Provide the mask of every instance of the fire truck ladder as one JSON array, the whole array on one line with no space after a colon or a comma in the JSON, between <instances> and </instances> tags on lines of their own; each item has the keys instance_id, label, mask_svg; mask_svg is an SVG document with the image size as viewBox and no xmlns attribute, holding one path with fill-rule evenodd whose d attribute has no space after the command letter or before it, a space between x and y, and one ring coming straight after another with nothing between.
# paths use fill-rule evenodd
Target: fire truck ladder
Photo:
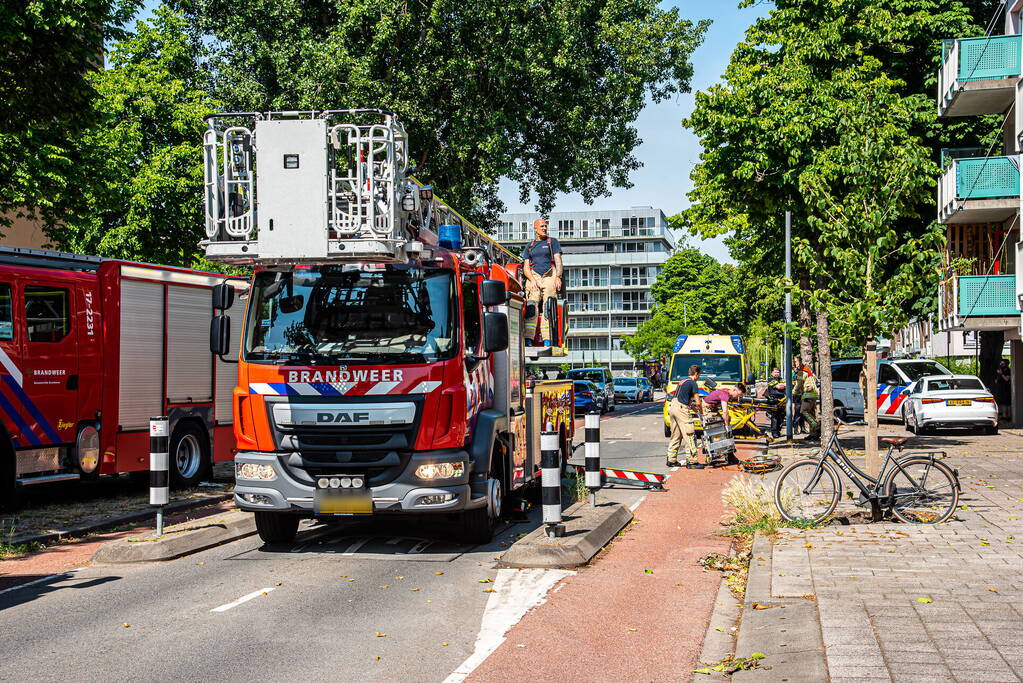
<instances>
[{"instance_id":1,"label":"fire truck ladder","mask_svg":"<svg viewBox=\"0 0 1023 683\"><path fill-rule=\"evenodd\" d=\"M433 188L416 180L409 166L408 139L404 126L393 113L378 109L342 110L277 112L232 112L209 115L203 143L204 156L206 255L210 260L236 264L290 264L347 261L404 262L422 257L424 251L444 246L479 252L477 257L504 265L519 260L433 194ZM439 235L445 225L457 225L462 236L460 245L446 245Z\"/></svg>"}]
</instances>

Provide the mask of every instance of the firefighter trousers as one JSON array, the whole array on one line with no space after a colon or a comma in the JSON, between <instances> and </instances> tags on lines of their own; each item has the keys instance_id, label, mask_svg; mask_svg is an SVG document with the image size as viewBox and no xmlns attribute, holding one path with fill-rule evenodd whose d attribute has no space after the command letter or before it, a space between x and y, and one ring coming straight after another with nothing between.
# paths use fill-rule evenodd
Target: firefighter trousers
<instances>
[{"instance_id":1,"label":"firefighter trousers","mask_svg":"<svg viewBox=\"0 0 1023 683\"><path fill-rule=\"evenodd\" d=\"M527 330L534 329L538 323L541 328L541 334L544 341L551 341L550 326L543 316L543 305L548 297L557 297L556 280L556 271L552 268L546 275L537 275L538 285L531 280L526 280L526 300L534 303L532 315L527 316L525 322Z\"/></svg>"},{"instance_id":2,"label":"firefighter trousers","mask_svg":"<svg viewBox=\"0 0 1023 683\"><path fill-rule=\"evenodd\" d=\"M817 398L803 398L800 403L800 414L803 418L809 430L809 436L816 437L820 435L821 429L820 422L817 416Z\"/></svg>"},{"instance_id":3,"label":"firefighter trousers","mask_svg":"<svg viewBox=\"0 0 1023 683\"><path fill-rule=\"evenodd\" d=\"M667 456L668 461L677 460L684 444L687 463L698 463L695 435L694 415L691 409L680 402L672 399L669 404L669 411L670 439Z\"/></svg>"}]
</instances>

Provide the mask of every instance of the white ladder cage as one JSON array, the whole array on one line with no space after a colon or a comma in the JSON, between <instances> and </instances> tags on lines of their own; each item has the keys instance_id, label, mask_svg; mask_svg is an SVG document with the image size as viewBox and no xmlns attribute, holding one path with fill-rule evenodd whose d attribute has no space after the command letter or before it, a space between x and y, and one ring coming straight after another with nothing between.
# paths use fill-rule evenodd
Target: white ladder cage
<instances>
[{"instance_id":1,"label":"white ladder cage","mask_svg":"<svg viewBox=\"0 0 1023 683\"><path fill-rule=\"evenodd\" d=\"M205 239L202 243L210 260L232 264L289 264L351 260L406 262L427 246L436 246L439 225L455 223L461 226L463 248L481 250L489 259L504 264L518 259L434 195L432 187L421 184L412 177L406 129L393 113L378 109L339 110L274 112L231 112L209 115L203 141L205 197ZM288 215L302 213L304 220L287 222ZM288 156L294 156L294 166L287 166Z\"/></svg>"}]
</instances>

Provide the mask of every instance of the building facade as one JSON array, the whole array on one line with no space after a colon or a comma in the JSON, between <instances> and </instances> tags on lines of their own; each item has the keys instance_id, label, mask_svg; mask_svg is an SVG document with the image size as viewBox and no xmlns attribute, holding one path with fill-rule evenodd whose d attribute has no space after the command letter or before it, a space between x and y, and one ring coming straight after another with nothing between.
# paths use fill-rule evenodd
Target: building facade
<instances>
[{"instance_id":1,"label":"building facade","mask_svg":"<svg viewBox=\"0 0 1023 683\"><path fill-rule=\"evenodd\" d=\"M638 368L638 364L621 347L622 338L634 333L639 325L649 318L653 303L649 289L676 246L676 240L662 210L646 206L626 210L557 212L549 216L549 234L559 240L562 246L565 271L565 287L569 302L568 357L539 359L542 364L557 366L567 362L574 367L608 365L617 373ZM518 254L534 236L532 225L539 213L509 213L502 215L497 237L500 242Z\"/></svg>"},{"instance_id":2,"label":"building facade","mask_svg":"<svg viewBox=\"0 0 1023 683\"><path fill-rule=\"evenodd\" d=\"M938 222L946 226L947 244L938 296L937 324L939 333L1001 331L1009 343L1012 371L1013 421L1016 426L1023 424L1023 344L1020 340L1020 296L1023 292L1023 273L1018 266L1023 245L1020 241L1021 179L1019 167L1023 124L1023 38L1020 31L1023 0L1007 0L1002 35L945 40L938 75L938 115L945 117L964 117L998 113L1003 120L1002 140L991 148L963 148L942 150L943 171L938 187Z\"/></svg>"}]
</instances>

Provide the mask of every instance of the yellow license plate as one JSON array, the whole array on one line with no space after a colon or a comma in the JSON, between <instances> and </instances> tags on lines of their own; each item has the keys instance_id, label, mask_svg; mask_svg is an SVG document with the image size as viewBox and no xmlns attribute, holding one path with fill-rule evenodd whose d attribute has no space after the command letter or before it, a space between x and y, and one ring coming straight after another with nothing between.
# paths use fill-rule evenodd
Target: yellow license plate
<instances>
[{"instance_id":1,"label":"yellow license plate","mask_svg":"<svg viewBox=\"0 0 1023 683\"><path fill-rule=\"evenodd\" d=\"M947 405L952 406L968 406L972 404L971 400L962 399L958 400L946 400Z\"/></svg>"},{"instance_id":2,"label":"yellow license plate","mask_svg":"<svg viewBox=\"0 0 1023 683\"><path fill-rule=\"evenodd\" d=\"M329 488L316 488L314 496L314 513L320 515L363 515L372 514L373 510L372 498L368 488L362 487L358 488L339 489Z\"/></svg>"}]
</instances>

